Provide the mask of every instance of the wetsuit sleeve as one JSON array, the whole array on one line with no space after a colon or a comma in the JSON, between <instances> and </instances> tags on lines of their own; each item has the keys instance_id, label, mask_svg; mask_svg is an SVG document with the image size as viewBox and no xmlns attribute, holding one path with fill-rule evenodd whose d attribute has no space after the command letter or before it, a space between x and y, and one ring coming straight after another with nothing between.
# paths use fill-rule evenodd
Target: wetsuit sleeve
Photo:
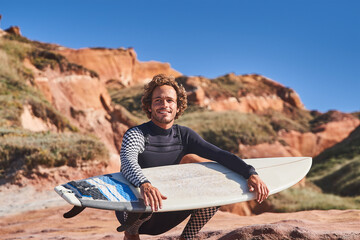
<instances>
[{"instance_id":1,"label":"wetsuit sleeve","mask_svg":"<svg viewBox=\"0 0 360 240\"><path fill-rule=\"evenodd\" d=\"M144 175L138 162L138 155L144 151L145 141L144 136L142 132L139 128L135 127L128 130L124 135L123 139L120 153L121 165L121 171L126 179L130 182L135 186L138 187L142 184L149 181Z\"/></svg>"},{"instance_id":2,"label":"wetsuit sleeve","mask_svg":"<svg viewBox=\"0 0 360 240\"><path fill-rule=\"evenodd\" d=\"M214 145L206 141L194 131L188 128L184 127L184 132L182 128L181 131L185 133L185 138L187 150L187 153L192 153L204 158L215 161L228 168L238 173L247 179L253 174L257 174L255 170L252 166L245 163L242 159L237 156Z\"/></svg>"}]
</instances>

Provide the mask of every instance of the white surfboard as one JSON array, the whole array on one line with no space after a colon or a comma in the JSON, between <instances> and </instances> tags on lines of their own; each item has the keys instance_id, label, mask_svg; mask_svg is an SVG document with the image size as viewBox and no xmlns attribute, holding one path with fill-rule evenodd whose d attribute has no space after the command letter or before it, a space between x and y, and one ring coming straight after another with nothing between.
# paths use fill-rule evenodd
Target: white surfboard
<instances>
[{"instance_id":1,"label":"white surfboard","mask_svg":"<svg viewBox=\"0 0 360 240\"><path fill-rule=\"evenodd\" d=\"M207 162L205 163L193 163L159 167L143 169L144 174L154 186L158 188L163 195L167 196L167 200L163 200L163 208L158 211L163 212L195 209L214 206L218 206L251 200L255 198L255 194L248 191L246 179L236 173L217 163L213 162ZM114 173L71 182L55 187L55 191L69 203L82 208L87 207L132 212L151 212L151 207L145 206L138 189L128 182L121 173ZM311 157L282 157L278 158L269 158L245 159L244 161L254 167L263 181L267 184L271 194L274 194L292 186L304 178L310 169L312 161Z\"/></svg>"}]
</instances>

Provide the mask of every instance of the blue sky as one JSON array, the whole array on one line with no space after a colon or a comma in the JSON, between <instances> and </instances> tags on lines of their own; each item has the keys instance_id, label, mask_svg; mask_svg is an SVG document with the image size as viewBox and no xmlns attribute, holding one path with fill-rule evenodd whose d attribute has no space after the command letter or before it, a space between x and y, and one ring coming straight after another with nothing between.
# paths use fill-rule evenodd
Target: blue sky
<instances>
[{"instance_id":1,"label":"blue sky","mask_svg":"<svg viewBox=\"0 0 360 240\"><path fill-rule=\"evenodd\" d=\"M232 72L236 74L244 74L255 73L263 75L295 90L300 96L307 109L325 112L332 109L348 112L360 111L360 1L354 0L251 0L180 0L141 0L124 1L108 0L84 1L68 0L56 1L34 0L30 1L8 0L0 0L0 13L3 17L0 24L0 28L5 29L13 25L19 26L23 35L30 39L59 44L70 48L99 47L117 48L122 47L134 47L140 61L153 60L170 63L173 68L187 76L198 75L213 78Z\"/></svg>"}]
</instances>

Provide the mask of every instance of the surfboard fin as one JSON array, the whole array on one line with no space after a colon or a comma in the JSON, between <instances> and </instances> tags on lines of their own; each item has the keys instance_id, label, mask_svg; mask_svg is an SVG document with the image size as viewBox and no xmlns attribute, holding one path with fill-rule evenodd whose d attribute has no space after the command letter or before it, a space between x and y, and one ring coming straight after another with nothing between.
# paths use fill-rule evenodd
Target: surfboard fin
<instances>
[{"instance_id":1,"label":"surfboard fin","mask_svg":"<svg viewBox=\"0 0 360 240\"><path fill-rule=\"evenodd\" d=\"M126 220L122 225L117 228L117 231L120 232L124 231L135 223L143 214L144 213L131 213L133 214L129 214Z\"/></svg>"},{"instance_id":2,"label":"surfboard fin","mask_svg":"<svg viewBox=\"0 0 360 240\"><path fill-rule=\"evenodd\" d=\"M71 210L67 212L63 215L65 219L66 218L71 218L81 213L85 208L85 207L74 206Z\"/></svg>"}]
</instances>

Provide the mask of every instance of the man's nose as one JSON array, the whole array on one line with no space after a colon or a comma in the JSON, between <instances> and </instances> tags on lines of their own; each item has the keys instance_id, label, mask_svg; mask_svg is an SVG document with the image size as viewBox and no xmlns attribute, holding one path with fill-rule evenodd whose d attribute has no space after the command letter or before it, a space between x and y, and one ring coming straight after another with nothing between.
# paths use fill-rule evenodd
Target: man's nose
<instances>
[{"instance_id":1,"label":"man's nose","mask_svg":"<svg viewBox=\"0 0 360 240\"><path fill-rule=\"evenodd\" d=\"M168 106L169 104L166 99L162 99L160 102L160 105L163 106Z\"/></svg>"}]
</instances>

